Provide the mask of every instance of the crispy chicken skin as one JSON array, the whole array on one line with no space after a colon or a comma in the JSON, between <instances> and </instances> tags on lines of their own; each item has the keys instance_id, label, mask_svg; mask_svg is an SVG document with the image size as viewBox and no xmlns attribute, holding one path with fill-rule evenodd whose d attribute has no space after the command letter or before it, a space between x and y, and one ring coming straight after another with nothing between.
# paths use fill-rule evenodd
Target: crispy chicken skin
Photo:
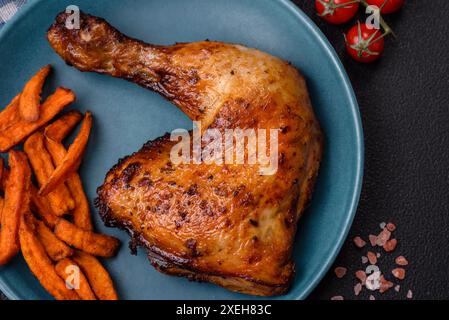
<instances>
[{"instance_id":1,"label":"crispy chicken skin","mask_svg":"<svg viewBox=\"0 0 449 320\"><path fill-rule=\"evenodd\" d=\"M279 295L287 292L294 276L294 264L291 257L297 222L310 199L322 154L322 134L312 109L304 79L295 68L288 63L265 53L238 45L209 41L162 46L150 45L123 35L100 18L81 13L81 29L69 31L65 26L66 14L61 13L48 31L48 40L57 53L69 64L83 71L93 71L126 79L159 93L174 103L193 120L201 121L203 129L214 128L223 133L225 129L279 129L278 171L273 175L259 175L259 165L241 164L173 164L170 159L170 152L175 142L167 135L145 144L141 150L123 159L109 171L102 186L98 188L97 204L105 224L126 229L132 237L132 247L139 245L147 248L150 261L159 270L168 274L185 276L193 280L208 281L238 292L262 296Z\"/></svg>"}]
</instances>

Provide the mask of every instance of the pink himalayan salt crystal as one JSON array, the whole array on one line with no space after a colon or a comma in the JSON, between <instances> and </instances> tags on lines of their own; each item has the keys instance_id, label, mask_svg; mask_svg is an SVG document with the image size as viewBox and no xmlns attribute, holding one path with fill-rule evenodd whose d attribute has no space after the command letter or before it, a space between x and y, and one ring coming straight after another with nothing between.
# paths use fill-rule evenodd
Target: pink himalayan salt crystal
<instances>
[{"instance_id":1,"label":"pink himalayan salt crystal","mask_svg":"<svg viewBox=\"0 0 449 320\"><path fill-rule=\"evenodd\" d=\"M361 283L357 283L354 288L354 292L355 296L358 296L360 293L362 289L362 285Z\"/></svg>"},{"instance_id":2,"label":"pink himalayan salt crystal","mask_svg":"<svg viewBox=\"0 0 449 320\"><path fill-rule=\"evenodd\" d=\"M373 235L369 235L369 239L371 246L374 246L372 247L376 246L377 238L377 236Z\"/></svg>"},{"instance_id":3,"label":"pink himalayan salt crystal","mask_svg":"<svg viewBox=\"0 0 449 320\"><path fill-rule=\"evenodd\" d=\"M377 237L376 244L378 246L384 246L385 243L389 240L391 236L391 232L389 230L385 229L383 229L379 234Z\"/></svg>"},{"instance_id":4,"label":"pink himalayan salt crystal","mask_svg":"<svg viewBox=\"0 0 449 320\"><path fill-rule=\"evenodd\" d=\"M345 276L347 272L347 268L341 267L336 267L334 271L336 276L340 279L344 277Z\"/></svg>"},{"instance_id":5,"label":"pink himalayan salt crystal","mask_svg":"<svg viewBox=\"0 0 449 320\"><path fill-rule=\"evenodd\" d=\"M395 262L397 265L404 266L408 265L408 263L407 259L403 256L398 256L395 260Z\"/></svg>"}]
</instances>

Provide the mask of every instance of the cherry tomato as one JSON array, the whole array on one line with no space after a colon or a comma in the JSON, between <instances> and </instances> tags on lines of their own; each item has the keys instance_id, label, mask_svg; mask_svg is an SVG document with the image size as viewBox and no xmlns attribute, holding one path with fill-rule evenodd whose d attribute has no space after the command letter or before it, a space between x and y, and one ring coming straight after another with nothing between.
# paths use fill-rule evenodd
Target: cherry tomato
<instances>
[{"instance_id":1,"label":"cherry tomato","mask_svg":"<svg viewBox=\"0 0 449 320\"><path fill-rule=\"evenodd\" d=\"M340 24L345 23L352 19L356 14L359 8L359 0L316 0L315 5L318 15L326 21L333 24Z\"/></svg>"},{"instance_id":2,"label":"cherry tomato","mask_svg":"<svg viewBox=\"0 0 449 320\"><path fill-rule=\"evenodd\" d=\"M346 46L347 51L352 58L357 61L365 63L369 63L379 59L384 50L384 35L381 30L377 29L369 29L367 25L359 23L350 29L345 36Z\"/></svg>"},{"instance_id":3,"label":"cherry tomato","mask_svg":"<svg viewBox=\"0 0 449 320\"><path fill-rule=\"evenodd\" d=\"M405 3L405 0L366 0L367 4L378 6L376 7L382 8L381 11L382 14L388 14L393 13L401 9Z\"/></svg>"}]
</instances>

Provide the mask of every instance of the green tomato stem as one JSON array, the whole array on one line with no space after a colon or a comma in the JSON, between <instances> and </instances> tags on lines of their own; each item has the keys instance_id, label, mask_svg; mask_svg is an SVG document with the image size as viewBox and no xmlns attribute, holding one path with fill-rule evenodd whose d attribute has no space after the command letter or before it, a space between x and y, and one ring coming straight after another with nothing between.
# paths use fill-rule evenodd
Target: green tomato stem
<instances>
[{"instance_id":1,"label":"green tomato stem","mask_svg":"<svg viewBox=\"0 0 449 320\"><path fill-rule=\"evenodd\" d=\"M380 17L379 21L381 26L384 31L384 36L391 34L393 37L397 38L397 37L390 26L389 26L383 18L381 14ZM360 0L360 2L363 6L367 8L369 6L371 6L364 0Z\"/></svg>"}]
</instances>

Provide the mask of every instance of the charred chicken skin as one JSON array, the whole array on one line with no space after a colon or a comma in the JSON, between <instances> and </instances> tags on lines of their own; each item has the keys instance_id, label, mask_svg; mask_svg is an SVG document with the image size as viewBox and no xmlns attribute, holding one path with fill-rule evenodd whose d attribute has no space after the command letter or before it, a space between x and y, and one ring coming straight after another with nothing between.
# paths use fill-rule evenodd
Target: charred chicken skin
<instances>
[{"instance_id":1,"label":"charred chicken skin","mask_svg":"<svg viewBox=\"0 0 449 320\"><path fill-rule=\"evenodd\" d=\"M175 164L171 161L170 152L176 143L167 135L145 144L141 150L123 159L109 171L102 186L98 188L97 205L103 220L109 226L119 227L128 231L132 238L132 244L146 247L151 264L160 271L168 274L184 276L194 280L211 282L237 292L264 296L279 295L287 292L294 276L295 268L291 257L297 222L310 199L322 154L322 134L311 105L305 81L298 71L288 63L263 52L239 45L208 41L162 46L147 44L123 35L102 19L81 13L80 29L66 29L65 24L68 15L62 12L48 31L48 40L56 52L69 64L82 71L92 71L125 79L157 92L173 102L192 120L201 121L202 129L216 129L223 133L226 129L278 129L278 168L275 174L261 176L258 165L251 164L181 163Z\"/></svg>"}]
</instances>

